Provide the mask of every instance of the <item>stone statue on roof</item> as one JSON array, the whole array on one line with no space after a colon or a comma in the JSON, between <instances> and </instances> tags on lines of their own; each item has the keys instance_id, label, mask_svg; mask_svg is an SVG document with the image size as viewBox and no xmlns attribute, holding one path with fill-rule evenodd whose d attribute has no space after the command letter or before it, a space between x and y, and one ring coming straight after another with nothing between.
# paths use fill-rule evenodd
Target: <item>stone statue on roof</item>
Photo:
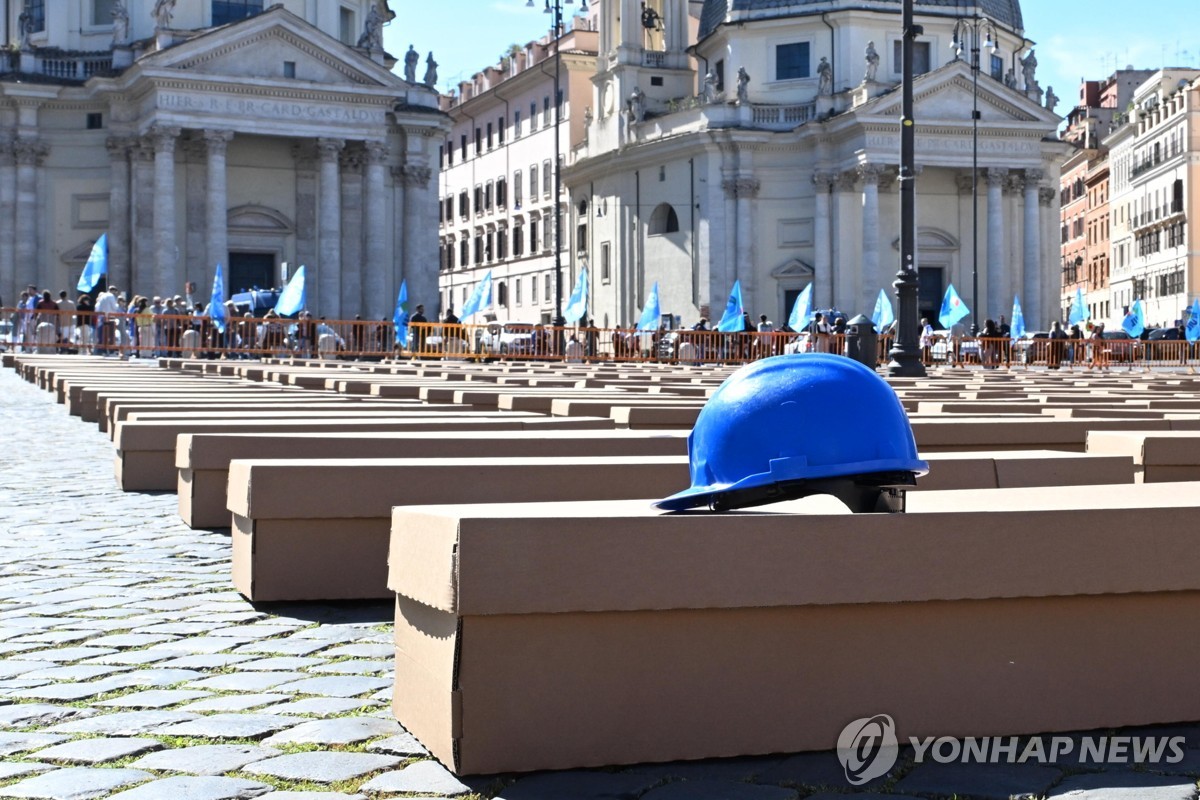
<instances>
[{"instance_id":1,"label":"stone statue on roof","mask_svg":"<svg viewBox=\"0 0 1200 800\"><path fill-rule=\"evenodd\" d=\"M357 43L358 47L370 50L382 50L382 27L384 19L377 4L373 4L365 20L363 31Z\"/></svg>"},{"instance_id":2,"label":"stone statue on roof","mask_svg":"<svg viewBox=\"0 0 1200 800\"><path fill-rule=\"evenodd\" d=\"M127 44L129 37L129 26L130 20L129 15L123 0L114 0L111 12L111 16L113 20L113 45L120 45Z\"/></svg>"},{"instance_id":3,"label":"stone statue on roof","mask_svg":"<svg viewBox=\"0 0 1200 800\"><path fill-rule=\"evenodd\" d=\"M822 56L817 68L818 84L818 95L832 95L833 73L832 66L826 57Z\"/></svg>"},{"instance_id":4,"label":"stone statue on roof","mask_svg":"<svg viewBox=\"0 0 1200 800\"><path fill-rule=\"evenodd\" d=\"M430 88L435 88L438 78L438 63L434 58L431 50L427 56L426 63L427 67L423 81L424 85Z\"/></svg>"},{"instance_id":5,"label":"stone statue on roof","mask_svg":"<svg viewBox=\"0 0 1200 800\"><path fill-rule=\"evenodd\" d=\"M737 75L736 98L737 106L745 105L748 101L748 85L750 81L750 76L744 67L739 67Z\"/></svg>"},{"instance_id":6,"label":"stone statue on roof","mask_svg":"<svg viewBox=\"0 0 1200 800\"><path fill-rule=\"evenodd\" d=\"M156 24L156 30L169 28L171 24L176 0L156 0L152 13Z\"/></svg>"},{"instance_id":7,"label":"stone statue on roof","mask_svg":"<svg viewBox=\"0 0 1200 800\"><path fill-rule=\"evenodd\" d=\"M416 71L420 58L418 53L411 43L409 48L405 55L405 80L410 83L416 83Z\"/></svg>"},{"instance_id":8,"label":"stone statue on roof","mask_svg":"<svg viewBox=\"0 0 1200 800\"><path fill-rule=\"evenodd\" d=\"M866 47L865 54L866 67L864 77L864 82L868 83L876 81L877 72L880 62L880 56L876 49L874 41L869 41Z\"/></svg>"}]
</instances>

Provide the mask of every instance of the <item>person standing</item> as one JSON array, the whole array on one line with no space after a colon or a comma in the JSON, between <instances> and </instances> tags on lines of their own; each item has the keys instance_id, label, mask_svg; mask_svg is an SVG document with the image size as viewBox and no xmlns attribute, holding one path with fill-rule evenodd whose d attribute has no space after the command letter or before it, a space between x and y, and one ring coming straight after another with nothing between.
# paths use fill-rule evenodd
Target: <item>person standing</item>
<instances>
[{"instance_id":1,"label":"person standing","mask_svg":"<svg viewBox=\"0 0 1200 800\"><path fill-rule=\"evenodd\" d=\"M426 326L428 321L424 313L424 308L423 304L418 304L409 320L410 334L410 350L420 355L424 349L424 343L427 332Z\"/></svg>"},{"instance_id":2,"label":"person standing","mask_svg":"<svg viewBox=\"0 0 1200 800\"><path fill-rule=\"evenodd\" d=\"M1049 334L1049 343L1047 359L1047 365L1049 369L1056 370L1060 368L1063 359L1066 342L1068 335L1062 328L1061 322L1056 320L1052 324L1052 329Z\"/></svg>"},{"instance_id":3,"label":"person standing","mask_svg":"<svg viewBox=\"0 0 1200 800\"><path fill-rule=\"evenodd\" d=\"M98 353L107 354L113 343L113 325L117 321L111 316L119 313L120 309L117 297L119 290L115 287L109 286L96 297L95 304L95 336Z\"/></svg>"},{"instance_id":4,"label":"person standing","mask_svg":"<svg viewBox=\"0 0 1200 800\"><path fill-rule=\"evenodd\" d=\"M757 329L759 336L759 344L760 354L765 357L774 354L774 347L773 347L775 327L766 314L761 314Z\"/></svg>"}]
</instances>

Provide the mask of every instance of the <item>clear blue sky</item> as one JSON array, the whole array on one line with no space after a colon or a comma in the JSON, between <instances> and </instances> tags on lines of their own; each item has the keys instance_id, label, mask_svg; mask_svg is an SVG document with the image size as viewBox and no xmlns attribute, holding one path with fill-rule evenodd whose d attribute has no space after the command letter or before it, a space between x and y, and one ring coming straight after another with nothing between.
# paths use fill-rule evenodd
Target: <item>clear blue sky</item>
<instances>
[{"instance_id":1,"label":"clear blue sky","mask_svg":"<svg viewBox=\"0 0 1200 800\"><path fill-rule=\"evenodd\" d=\"M1099 79L1126 65L1155 69L1165 66L1200 66L1200 17L1194 0L1143 0L1139 3L1113 0L1023 0L1026 35L1037 42L1038 78L1043 87L1052 86L1063 102L1057 109L1061 114L1076 103L1080 78ZM424 54L432 49L439 64L439 88L443 90L495 62L511 42L524 43L549 31L550 16L543 13L543 0L535 0L535 8L528 8L525 0L390 0L397 18L384 29L385 46L398 57L412 44L422 53L421 76L424 70ZM578 2L565 8L578 9Z\"/></svg>"}]
</instances>

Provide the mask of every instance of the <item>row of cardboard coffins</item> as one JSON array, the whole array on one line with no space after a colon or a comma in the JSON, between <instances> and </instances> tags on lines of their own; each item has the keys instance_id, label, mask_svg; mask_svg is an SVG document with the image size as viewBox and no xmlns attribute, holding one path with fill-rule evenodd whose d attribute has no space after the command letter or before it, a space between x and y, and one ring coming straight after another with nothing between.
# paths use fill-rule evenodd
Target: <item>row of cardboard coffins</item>
<instances>
[{"instance_id":1,"label":"row of cardboard coffins","mask_svg":"<svg viewBox=\"0 0 1200 800\"><path fill-rule=\"evenodd\" d=\"M237 410L240 421L199 419L199 407L142 412L104 383L120 371L105 365L98 373L62 379L95 388L110 418L117 447L145 424L175 431L174 469L185 519L224 505L233 525L233 578L250 598L374 597L386 590L396 596L396 717L456 772L508 771L831 748L847 721L881 712L894 716L901 735L1005 734L1164 722L1196 718L1183 686L1194 658L1197 557L1187 524L1200 502L1196 483L1139 484L1137 480L1188 479L1196 419L1178 405L1200 388L1180 379L898 384L901 400L942 404L912 412L914 434L931 468L901 515L855 515L820 497L746 512L661 514L647 502L686 486L685 430L620 430L613 419L476 411L454 399L341 418L322 406L280 423ZM337 387L298 387L284 371L252 388L300 402L338 395ZM193 372L140 372L147 401L155 382L181 388ZM1006 392L999 414L960 409L991 392ZM1065 416L1062 409L1115 409L1115 416Z\"/></svg>"}]
</instances>

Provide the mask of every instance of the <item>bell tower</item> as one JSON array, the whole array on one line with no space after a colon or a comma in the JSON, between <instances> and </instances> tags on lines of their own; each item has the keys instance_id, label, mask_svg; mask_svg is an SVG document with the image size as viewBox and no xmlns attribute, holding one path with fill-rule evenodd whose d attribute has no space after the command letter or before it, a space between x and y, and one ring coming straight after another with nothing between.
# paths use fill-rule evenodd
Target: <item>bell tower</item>
<instances>
[{"instance_id":1,"label":"bell tower","mask_svg":"<svg viewBox=\"0 0 1200 800\"><path fill-rule=\"evenodd\" d=\"M616 97L627 98L636 86L644 93L651 105L693 95L695 91L695 80L687 52L689 35L688 0L600 0L602 11L600 16L601 32L601 82L611 82Z\"/></svg>"}]
</instances>

